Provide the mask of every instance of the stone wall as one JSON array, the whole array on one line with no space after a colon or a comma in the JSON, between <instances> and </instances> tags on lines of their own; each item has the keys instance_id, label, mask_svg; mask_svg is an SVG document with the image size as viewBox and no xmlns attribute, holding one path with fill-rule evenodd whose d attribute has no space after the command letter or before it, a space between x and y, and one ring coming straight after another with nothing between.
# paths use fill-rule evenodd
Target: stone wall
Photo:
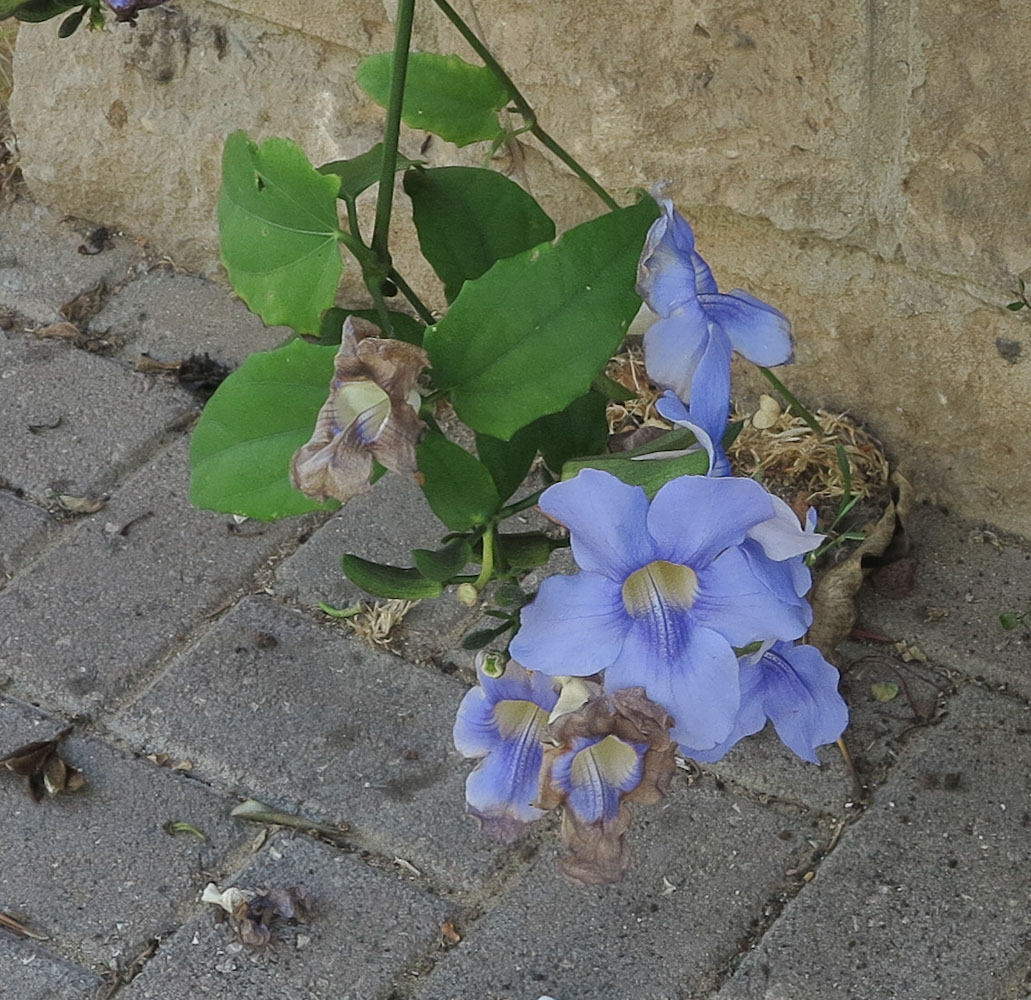
<instances>
[{"instance_id":1,"label":"stone wall","mask_svg":"<svg viewBox=\"0 0 1031 1000\"><path fill-rule=\"evenodd\" d=\"M745 287L779 306L795 323L798 363L784 377L810 403L849 409L879 433L925 497L1030 536L1031 326L1003 308L1019 275L1031 268L1031 159L1024 148L1031 126L1031 65L1020 40L1031 37L1031 7L1023 0L801 0L793 4L731 0L596 0L588 10L573 0L478 0L476 8L486 38L552 132L615 193L665 178L722 285ZM63 210L147 235L185 266L210 272L218 264L214 212L222 141L233 129L296 139L315 162L354 155L377 140L382 114L351 83L359 59L391 45L390 0L180 0L177 8L146 12L136 27L57 40L55 23L22 28L18 42L12 110L25 177L34 196ZM528 144L511 168L563 226L582 220L601 208L587 191ZM434 6L424 2L416 24L417 47L470 54ZM416 283L429 276L413 262L413 234L399 221L395 253ZM426 153L433 163L476 162L481 150L460 151L437 140ZM414 156L426 137L408 132L402 148ZM344 294L361 294L352 272Z\"/></svg>"}]
</instances>

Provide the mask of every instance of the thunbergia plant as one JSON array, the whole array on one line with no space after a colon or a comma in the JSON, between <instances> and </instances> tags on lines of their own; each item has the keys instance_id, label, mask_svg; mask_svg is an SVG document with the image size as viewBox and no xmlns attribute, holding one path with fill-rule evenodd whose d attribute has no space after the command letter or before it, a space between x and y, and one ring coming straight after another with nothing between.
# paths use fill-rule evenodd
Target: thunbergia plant
<instances>
[{"instance_id":1,"label":"thunbergia plant","mask_svg":"<svg viewBox=\"0 0 1031 1000\"><path fill-rule=\"evenodd\" d=\"M60 37L70 37L84 22L90 29L99 29L105 25L107 13L113 15L116 21L135 25L139 11L163 5L168 0L0 0L0 20L11 17L24 22L43 22L59 16L63 17L58 30Z\"/></svg>"},{"instance_id":2,"label":"thunbergia plant","mask_svg":"<svg viewBox=\"0 0 1031 1000\"><path fill-rule=\"evenodd\" d=\"M358 84L387 110L382 142L357 157L314 167L294 143L273 137L258 145L240 131L225 143L219 213L223 260L235 290L267 323L291 326L298 335L276 350L252 355L213 396L193 434L191 500L201 507L268 520L336 506L369 489L385 471L415 478L445 531L438 547L413 550L410 566L386 566L346 553L342 570L358 585L380 598L422 599L447 593L482 606L494 624L467 637L467 649L478 649L477 682L459 705L453 743L476 762L467 782L468 810L491 836L511 841L554 809L562 810L563 868L582 882L611 882L627 870L629 803L656 803L669 788L676 753L711 762L770 721L785 744L803 759L818 762L817 747L837 740L848 721L834 668L802 641L812 620L808 560L823 541L812 513L797 513L751 478L733 476L728 458L731 356L735 351L758 366L783 365L793 357L789 322L778 310L743 291L720 292L689 227L660 188L617 203L541 126L522 94L447 0L434 0L483 63L409 50L414 0L399 0L394 52L370 56L358 67ZM534 137L598 195L606 212L562 234L530 193L489 167L429 167L397 153L401 122L461 146ZM671 429L634 450L609 453L608 403L633 395L604 372L643 301L658 317L643 339L645 364ZM440 281L446 311L434 313L392 263L388 235L397 172L402 172L422 252ZM337 307L342 245L361 270L372 308ZM566 544L580 572L547 576L534 594L523 588L526 575ZM563 530L506 531L507 519L534 505ZM374 232L362 233L356 200L378 183ZM463 422L475 453L444 432ZM523 486L533 465L545 486Z\"/></svg>"}]
</instances>

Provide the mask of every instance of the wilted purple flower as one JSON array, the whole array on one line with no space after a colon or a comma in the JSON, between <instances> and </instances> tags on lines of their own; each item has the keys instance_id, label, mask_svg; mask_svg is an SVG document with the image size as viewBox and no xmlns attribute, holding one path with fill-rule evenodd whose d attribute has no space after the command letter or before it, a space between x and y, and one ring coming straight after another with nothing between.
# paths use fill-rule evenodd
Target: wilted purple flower
<instances>
[{"instance_id":1,"label":"wilted purple flower","mask_svg":"<svg viewBox=\"0 0 1031 1000\"><path fill-rule=\"evenodd\" d=\"M570 529L572 553L582 572L574 576L553 576L544 580L535 599L522 610L522 626L510 645L512 655L530 668L554 675L586 676L604 669L607 691L639 686L674 717L673 739L691 747L710 748L726 739L733 727L739 704L739 672L734 648L769 639L793 640L804 634L810 618L794 593L782 595L757 573L772 559L761 538L746 556L743 546L750 531L778 517L772 498L758 483L745 479L684 476L665 484L650 503L642 488L628 485L605 472L585 468L574 479L551 487L541 496L540 509Z\"/></svg>"},{"instance_id":2,"label":"wilted purple flower","mask_svg":"<svg viewBox=\"0 0 1031 1000\"><path fill-rule=\"evenodd\" d=\"M166 0L106 0L107 5L116 14L116 20L134 24L139 11L156 7L166 2Z\"/></svg>"},{"instance_id":3,"label":"wilted purple flower","mask_svg":"<svg viewBox=\"0 0 1031 1000\"><path fill-rule=\"evenodd\" d=\"M455 748L467 758L481 758L466 782L467 811L479 819L485 833L503 841L516 840L528 824L546 814L534 804L537 798L543 751L541 739L548 724L548 717L558 698L552 678L527 670L514 661L509 661L499 676L490 661L481 655L477 664L478 685L467 692L460 705L453 731Z\"/></svg>"},{"instance_id":4,"label":"wilted purple flower","mask_svg":"<svg viewBox=\"0 0 1031 1000\"><path fill-rule=\"evenodd\" d=\"M777 310L742 290L720 293L708 265L695 250L692 228L674 209L670 199L661 198L662 213L649 231L638 268L637 291L659 318L644 334L645 367L650 378L663 388L672 390L689 408L691 423L703 429L715 445L724 434L729 410L731 354L736 351L755 364L769 366L790 362L792 351L789 320Z\"/></svg>"},{"instance_id":5,"label":"wilted purple flower","mask_svg":"<svg viewBox=\"0 0 1031 1000\"><path fill-rule=\"evenodd\" d=\"M659 801L667 791L675 767L673 755L675 748L668 733L672 720L663 708L648 700L639 687L592 699L575 711L559 716L546 731L552 743L545 749L541 775L539 805L546 808L563 806L562 838L567 850L561 865L568 875L586 883L607 883L621 878L631 860L624 836L631 817L626 802L649 804Z\"/></svg>"},{"instance_id":6,"label":"wilted purple flower","mask_svg":"<svg viewBox=\"0 0 1031 1000\"><path fill-rule=\"evenodd\" d=\"M748 656L741 659L741 705L733 730L728 738L716 746L703 750L682 746L682 753L703 762L719 761L740 739L762 730L768 720L772 722L781 741L798 756L810 762L819 764L816 747L837 741L848 723L848 709L838 690L839 673L814 646L775 641L754 663Z\"/></svg>"},{"instance_id":7,"label":"wilted purple flower","mask_svg":"<svg viewBox=\"0 0 1031 1000\"><path fill-rule=\"evenodd\" d=\"M292 484L308 496L320 501L332 498L345 502L368 488L374 459L391 471L413 475L417 472L416 445L424 426L418 415L420 400L416 385L420 372L429 362L423 349L399 340L380 338L377 326L352 315L345 320L340 347L335 357L329 398L320 410L311 439L294 454L291 465Z\"/></svg>"}]
</instances>

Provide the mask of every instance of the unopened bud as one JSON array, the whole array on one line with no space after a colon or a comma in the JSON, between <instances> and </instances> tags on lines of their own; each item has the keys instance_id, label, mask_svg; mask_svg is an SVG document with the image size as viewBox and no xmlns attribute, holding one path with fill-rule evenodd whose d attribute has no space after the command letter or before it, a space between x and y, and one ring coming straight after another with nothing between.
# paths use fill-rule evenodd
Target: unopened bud
<instances>
[{"instance_id":1,"label":"unopened bud","mask_svg":"<svg viewBox=\"0 0 1031 1000\"><path fill-rule=\"evenodd\" d=\"M460 602L467 607L475 607L479 599L479 593L476 587L470 583L461 583L457 589L457 595Z\"/></svg>"}]
</instances>

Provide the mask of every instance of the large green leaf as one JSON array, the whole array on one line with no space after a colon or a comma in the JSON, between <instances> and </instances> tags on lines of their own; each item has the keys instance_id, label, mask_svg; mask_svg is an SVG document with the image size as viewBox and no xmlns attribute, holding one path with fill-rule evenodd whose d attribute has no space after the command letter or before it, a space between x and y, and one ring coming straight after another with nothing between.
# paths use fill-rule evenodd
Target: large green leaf
<instances>
[{"instance_id":1,"label":"large green leaf","mask_svg":"<svg viewBox=\"0 0 1031 1000\"><path fill-rule=\"evenodd\" d=\"M429 432L417 449L418 468L423 477L423 491L434 513L451 531L461 531L485 523L500 505L498 493L489 471L472 455L437 432Z\"/></svg>"},{"instance_id":2,"label":"large green leaf","mask_svg":"<svg viewBox=\"0 0 1031 1000\"><path fill-rule=\"evenodd\" d=\"M404 186L413 203L413 215L423 255L443 282L448 302L454 301L465 281L478 278L496 262L553 239L555 235L555 225L535 200L517 184L495 171L482 168L457 166L431 169L414 169L405 173Z\"/></svg>"},{"instance_id":3,"label":"large green leaf","mask_svg":"<svg viewBox=\"0 0 1031 1000\"><path fill-rule=\"evenodd\" d=\"M445 318L426 331L425 342L437 387L448 390L458 415L476 431L504 439L541 415L557 412L582 395L616 349L641 302L634 289L637 263L647 230L657 213L655 202L648 197L635 206L614 211L568 231L560 240L499 261L479 279L466 283Z\"/></svg>"},{"instance_id":4,"label":"large green leaf","mask_svg":"<svg viewBox=\"0 0 1031 1000\"><path fill-rule=\"evenodd\" d=\"M310 438L318 412L326 399L333 372L334 347L315 346L299 338L273 351L253 354L223 382L205 408L193 434L190 453L192 472L190 499L194 506L266 520L272 520L321 508L333 509L338 503L318 504L294 488L289 479L289 466L293 453Z\"/></svg>"},{"instance_id":5,"label":"large green leaf","mask_svg":"<svg viewBox=\"0 0 1031 1000\"><path fill-rule=\"evenodd\" d=\"M288 139L270 138L259 147L242 132L235 132L227 139L223 155L223 179L218 205L222 258L235 292L268 324L285 324L302 333L318 333L322 311L332 306L343 266L338 244L337 196L340 178L321 174L310 164L302 150Z\"/></svg>"},{"instance_id":6,"label":"large green leaf","mask_svg":"<svg viewBox=\"0 0 1031 1000\"><path fill-rule=\"evenodd\" d=\"M596 455L604 450L609 436L609 428L606 412L608 399L602 393L592 390L574 401L562 411L542 417L536 423L539 434L539 447L546 465L554 472L560 472L565 462L576 456Z\"/></svg>"},{"instance_id":7,"label":"large green leaf","mask_svg":"<svg viewBox=\"0 0 1031 1000\"><path fill-rule=\"evenodd\" d=\"M345 199L355 199L364 191L380 180L382 171L383 145L381 141L365 152L347 160L331 161L319 167L318 171L323 174L337 176L340 181L338 197ZM409 160L401 154L397 154L394 172L418 165L420 161Z\"/></svg>"},{"instance_id":8,"label":"large green leaf","mask_svg":"<svg viewBox=\"0 0 1031 1000\"><path fill-rule=\"evenodd\" d=\"M415 129L431 132L460 147L477 141L498 139L503 132L496 113L508 102L508 92L486 67L472 65L454 55L445 56L433 53L411 52L408 61L402 116L404 123ZM393 63L392 52L368 56L359 65L356 78L358 85L375 101L385 108L388 104Z\"/></svg>"}]
</instances>

